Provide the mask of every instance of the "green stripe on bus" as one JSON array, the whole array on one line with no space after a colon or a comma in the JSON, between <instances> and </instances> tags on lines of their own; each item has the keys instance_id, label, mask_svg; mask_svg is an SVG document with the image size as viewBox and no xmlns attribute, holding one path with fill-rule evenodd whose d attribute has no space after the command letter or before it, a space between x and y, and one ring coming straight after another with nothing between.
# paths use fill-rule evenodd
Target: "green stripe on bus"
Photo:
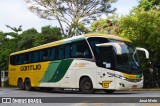
<instances>
[{"instance_id":1,"label":"green stripe on bus","mask_svg":"<svg viewBox=\"0 0 160 106\"><path fill-rule=\"evenodd\" d=\"M41 78L41 82L57 82L61 80L67 71L73 60L57 60L59 61L54 61L50 63L47 69L47 70L44 75L42 79Z\"/></svg>"},{"instance_id":2,"label":"green stripe on bus","mask_svg":"<svg viewBox=\"0 0 160 106\"><path fill-rule=\"evenodd\" d=\"M54 61L50 62L46 71L40 82L48 82L53 76L61 62L61 60L57 60L59 61Z\"/></svg>"},{"instance_id":3,"label":"green stripe on bus","mask_svg":"<svg viewBox=\"0 0 160 106\"><path fill-rule=\"evenodd\" d=\"M61 80L63 78L71 64L73 60L69 59L71 60L62 60L56 71L53 76L48 82L57 82Z\"/></svg>"}]
</instances>

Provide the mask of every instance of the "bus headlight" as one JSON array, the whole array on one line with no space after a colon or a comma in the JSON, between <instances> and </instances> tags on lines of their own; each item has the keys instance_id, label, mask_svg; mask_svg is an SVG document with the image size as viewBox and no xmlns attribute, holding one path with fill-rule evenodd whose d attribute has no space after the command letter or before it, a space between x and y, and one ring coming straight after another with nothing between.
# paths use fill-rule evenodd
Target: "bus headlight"
<instances>
[{"instance_id":1,"label":"bus headlight","mask_svg":"<svg viewBox=\"0 0 160 106\"><path fill-rule=\"evenodd\" d=\"M128 79L120 75L115 74L115 77L125 80Z\"/></svg>"},{"instance_id":2,"label":"bus headlight","mask_svg":"<svg viewBox=\"0 0 160 106\"><path fill-rule=\"evenodd\" d=\"M122 76L122 77L119 78L125 80L128 78L126 78Z\"/></svg>"},{"instance_id":3,"label":"bus headlight","mask_svg":"<svg viewBox=\"0 0 160 106\"><path fill-rule=\"evenodd\" d=\"M108 74L121 79L125 80L128 79L120 75L111 73L109 72L107 72Z\"/></svg>"}]
</instances>

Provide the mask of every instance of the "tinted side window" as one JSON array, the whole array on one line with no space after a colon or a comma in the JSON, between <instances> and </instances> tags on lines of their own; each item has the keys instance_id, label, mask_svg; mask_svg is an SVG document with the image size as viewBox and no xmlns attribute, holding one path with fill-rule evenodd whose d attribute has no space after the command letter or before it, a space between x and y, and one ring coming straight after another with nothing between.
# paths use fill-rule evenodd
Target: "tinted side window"
<instances>
[{"instance_id":1,"label":"tinted side window","mask_svg":"<svg viewBox=\"0 0 160 106\"><path fill-rule=\"evenodd\" d=\"M71 53L71 57L74 58L92 58L92 56L90 50L86 41L78 41L80 42L73 43L71 47L72 52Z\"/></svg>"},{"instance_id":2,"label":"tinted side window","mask_svg":"<svg viewBox=\"0 0 160 106\"><path fill-rule=\"evenodd\" d=\"M114 54L113 49L112 47L99 47L98 50L99 50L98 55L98 59L100 62L99 66L106 68L106 64L110 63L111 65L111 67L107 69L115 69L115 58L113 54Z\"/></svg>"},{"instance_id":3,"label":"tinted side window","mask_svg":"<svg viewBox=\"0 0 160 106\"><path fill-rule=\"evenodd\" d=\"M49 58L51 61L56 59L56 48L50 48L50 53Z\"/></svg>"},{"instance_id":4,"label":"tinted side window","mask_svg":"<svg viewBox=\"0 0 160 106\"><path fill-rule=\"evenodd\" d=\"M64 59L65 55L65 46L63 45L61 46L59 46L58 49L58 60L63 59Z\"/></svg>"},{"instance_id":5,"label":"tinted side window","mask_svg":"<svg viewBox=\"0 0 160 106\"><path fill-rule=\"evenodd\" d=\"M77 45L76 44L72 44L71 50L72 48L71 57L74 58L76 57L77 49Z\"/></svg>"},{"instance_id":6,"label":"tinted side window","mask_svg":"<svg viewBox=\"0 0 160 106\"><path fill-rule=\"evenodd\" d=\"M112 47L97 47L96 44L107 43L109 42L109 40L105 38L100 38L96 37L98 38L88 38L89 44L90 44L95 56L96 60L96 62L97 66L110 69L115 69L116 65L115 67L115 58L114 54L113 49ZM106 65L110 65L110 67L108 66Z\"/></svg>"},{"instance_id":7,"label":"tinted side window","mask_svg":"<svg viewBox=\"0 0 160 106\"><path fill-rule=\"evenodd\" d=\"M70 46L71 45L67 44L65 50L65 58L70 58L70 53L71 49L70 51Z\"/></svg>"},{"instance_id":8,"label":"tinted side window","mask_svg":"<svg viewBox=\"0 0 160 106\"><path fill-rule=\"evenodd\" d=\"M39 51L36 51L32 53L32 62L36 62L40 61L40 56Z\"/></svg>"},{"instance_id":9,"label":"tinted side window","mask_svg":"<svg viewBox=\"0 0 160 106\"><path fill-rule=\"evenodd\" d=\"M14 65L18 65L23 64L23 55L13 55L15 56L11 56L10 59L10 64Z\"/></svg>"},{"instance_id":10,"label":"tinted side window","mask_svg":"<svg viewBox=\"0 0 160 106\"><path fill-rule=\"evenodd\" d=\"M49 49L45 49L43 50L42 51L42 61L45 61L49 60L49 52L50 54Z\"/></svg>"},{"instance_id":11,"label":"tinted side window","mask_svg":"<svg viewBox=\"0 0 160 106\"><path fill-rule=\"evenodd\" d=\"M16 64L20 64L21 62L21 60L20 55L17 55L16 58Z\"/></svg>"},{"instance_id":12,"label":"tinted side window","mask_svg":"<svg viewBox=\"0 0 160 106\"><path fill-rule=\"evenodd\" d=\"M29 53L25 53L24 56L24 64L32 62L31 61L31 55L33 54Z\"/></svg>"},{"instance_id":13,"label":"tinted side window","mask_svg":"<svg viewBox=\"0 0 160 106\"><path fill-rule=\"evenodd\" d=\"M15 65L15 57L17 56L11 56L10 59L10 63L11 65Z\"/></svg>"}]
</instances>

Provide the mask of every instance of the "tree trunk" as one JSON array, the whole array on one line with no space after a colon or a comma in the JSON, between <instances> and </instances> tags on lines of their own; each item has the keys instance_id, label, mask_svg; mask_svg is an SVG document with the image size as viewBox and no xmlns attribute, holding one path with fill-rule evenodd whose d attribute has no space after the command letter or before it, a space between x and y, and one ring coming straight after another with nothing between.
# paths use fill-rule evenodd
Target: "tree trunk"
<instances>
[{"instance_id":1,"label":"tree trunk","mask_svg":"<svg viewBox=\"0 0 160 106\"><path fill-rule=\"evenodd\" d=\"M57 1L53 2L52 2L54 9L53 15L55 12L55 15L58 21L62 31L62 34L65 35L63 27L58 15L56 8L56 5L55 4Z\"/></svg>"},{"instance_id":2,"label":"tree trunk","mask_svg":"<svg viewBox=\"0 0 160 106\"><path fill-rule=\"evenodd\" d=\"M58 16L57 19L61 28L62 32L62 35L65 35L63 27L61 22Z\"/></svg>"}]
</instances>

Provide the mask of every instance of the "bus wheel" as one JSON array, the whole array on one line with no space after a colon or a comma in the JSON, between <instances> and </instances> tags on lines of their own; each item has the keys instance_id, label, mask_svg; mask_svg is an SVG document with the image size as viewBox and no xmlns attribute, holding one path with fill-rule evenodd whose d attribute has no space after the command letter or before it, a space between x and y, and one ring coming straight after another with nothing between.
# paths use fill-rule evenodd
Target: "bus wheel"
<instances>
[{"instance_id":1,"label":"bus wheel","mask_svg":"<svg viewBox=\"0 0 160 106\"><path fill-rule=\"evenodd\" d=\"M24 90L24 84L22 79L18 79L18 87L20 90Z\"/></svg>"},{"instance_id":2,"label":"bus wheel","mask_svg":"<svg viewBox=\"0 0 160 106\"><path fill-rule=\"evenodd\" d=\"M90 78L83 78L80 82L80 89L82 92L83 93L94 93L95 91L93 88L92 82Z\"/></svg>"},{"instance_id":3,"label":"bus wheel","mask_svg":"<svg viewBox=\"0 0 160 106\"><path fill-rule=\"evenodd\" d=\"M30 79L28 77L25 81L25 90L29 91L32 90L31 83Z\"/></svg>"},{"instance_id":4,"label":"bus wheel","mask_svg":"<svg viewBox=\"0 0 160 106\"><path fill-rule=\"evenodd\" d=\"M111 94L116 90L105 90L104 89L105 93L110 94Z\"/></svg>"}]
</instances>

